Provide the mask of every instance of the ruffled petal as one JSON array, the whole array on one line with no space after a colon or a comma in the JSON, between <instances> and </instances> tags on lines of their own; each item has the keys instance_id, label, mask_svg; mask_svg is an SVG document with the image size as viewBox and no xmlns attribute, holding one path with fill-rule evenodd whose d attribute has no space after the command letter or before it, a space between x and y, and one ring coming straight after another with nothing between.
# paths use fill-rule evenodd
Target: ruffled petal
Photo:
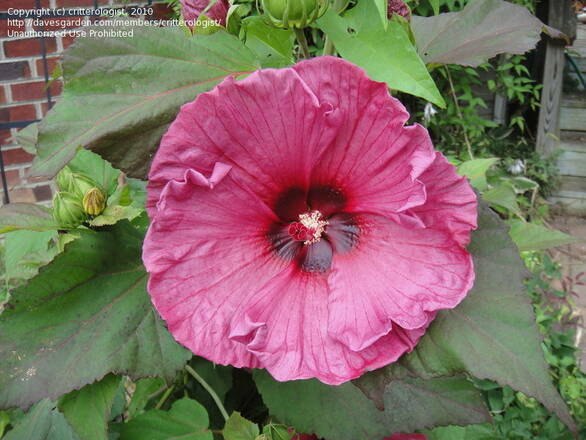
<instances>
[{"instance_id":1,"label":"ruffled petal","mask_svg":"<svg viewBox=\"0 0 586 440\"><path fill-rule=\"evenodd\" d=\"M217 164L209 178L194 170L186 170L183 179L169 182L163 190L143 247L143 260L150 275L148 289L154 304L175 338L195 353L215 362L240 367L254 367L259 365L254 355L241 344L236 343L228 337L230 320L239 313L247 297L260 289L281 273L287 265L287 260L279 258L271 251L265 233L267 226L276 220L274 213L251 191L235 182L225 164Z\"/></svg>"},{"instance_id":2,"label":"ruffled petal","mask_svg":"<svg viewBox=\"0 0 586 440\"><path fill-rule=\"evenodd\" d=\"M358 211L368 211L379 214L392 214L423 204L425 200L425 188L417 178L434 161L435 155L427 130L419 125L403 127L409 116L403 105L389 94L386 84L370 80L364 71L350 63L335 57L320 57L319 62L314 59L297 64L294 68L317 96L320 101L331 105L333 109L331 118L336 120L338 128L337 137L323 153L321 159L314 169L312 180L315 184L322 183L338 187L348 198L348 209Z\"/></svg>"},{"instance_id":3,"label":"ruffled petal","mask_svg":"<svg viewBox=\"0 0 586 440\"><path fill-rule=\"evenodd\" d=\"M293 69L267 69L255 72L245 79L237 81L231 77L226 79L212 91L199 95L195 101L184 105L179 114L162 140L159 150L153 162L149 176L149 199L147 203L149 210L155 205L164 186L171 179L181 179L185 168L194 168L209 173L216 162L222 162L232 166L231 176L258 194L268 203L274 204L278 196L288 189L296 186L307 190L312 169L321 153L333 138L336 128L330 114L332 109L330 105L322 103Z\"/></svg>"},{"instance_id":4,"label":"ruffled petal","mask_svg":"<svg viewBox=\"0 0 586 440\"><path fill-rule=\"evenodd\" d=\"M405 330L398 327L365 349L357 352L340 343L328 332L327 323L330 312L327 305L328 285L325 276L301 276L293 267L290 270L273 279L265 288L249 298L238 315L233 317L230 336L234 340L246 345L247 349L256 356L263 368L266 368L275 379L282 381L311 378L316 378L327 384L337 385L360 376L367 371L376 369L396 360L403 354L411 350L423 334L432 317L424 323L421 329Z\"/></svg>"},{"instance_id":5,"label":"ruffled petal","mask_svg":"<svg viewBox=\"0 0 586 440\"><path fill-rule=\"evenodd\" d=\"M395 324L406 329L421 328L429 322L429 314L441 309L453 308L463 299L472 286L474 279L473 265L471 255L457 243L449 232L431 229L412 229L393 222L380 216L364 215L357 218L361 233L358 245L348 254L336 255L328 281L330 294L328 298L329 305L328 330L330 335L353 350L357 351L369 346L392 329Z\"/></svg>"},{"instance_id":6,"label":"ruffled petal","mask_svg":"<svg viewBox=\"0 0 586 440\"><path fill-rule=\"evenodd\" d=\"M458 175L454 166L450 164L441 152L437 152L433 164L422 173L419 179L425 186L427 194L427 199L425 203L412 209L411 212L418 216L427 227L449 231L453 234L459 244L463 246L469 244L471 231L477 228L477 197L466 178Z\"/></svg>"}]
</instances>

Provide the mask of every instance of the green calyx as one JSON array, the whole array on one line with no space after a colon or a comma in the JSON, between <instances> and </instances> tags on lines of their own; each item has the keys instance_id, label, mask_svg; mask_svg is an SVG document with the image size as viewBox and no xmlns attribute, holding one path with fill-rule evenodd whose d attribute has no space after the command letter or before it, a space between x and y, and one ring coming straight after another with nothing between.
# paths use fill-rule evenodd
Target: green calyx
<instances>
[{"instance_id":1,"label":"green calyx","mask_svg":"<svg viewBox=\"0 0 586 440\"><path fill-rule=\"evenodd\" d=\"M328 0L262 0L262 4L265 15L269 18L273 25L280 28L304 28L316 20L324 14L328 6Z\"/></svg>"},{"instance_id":2,"label":"green calyx","mask_svg":"<svg viewBox=\"0 0 586 440\"><path fill-rule=\"evenodd\" d=\"M57 192L53 199L53 217L63 228L74 228L82 224L87 219L87 215L84 211L81 201L76 195L66 192Z\"/></svg>"},{"instance_id":3,"label":"green calyx","mask_svg":"<svg viewBox=\"0 0 586 440\"><path fill-rule=\"evenodd\" d=\"M57 174L56 181L57 185L60 191L69 193L77 196L81 200L84 198L85 194L93 188L99 187L99 185L92 179L84 174L78 173L74 173L67 165Z\"/></svg>"}]
</instances>

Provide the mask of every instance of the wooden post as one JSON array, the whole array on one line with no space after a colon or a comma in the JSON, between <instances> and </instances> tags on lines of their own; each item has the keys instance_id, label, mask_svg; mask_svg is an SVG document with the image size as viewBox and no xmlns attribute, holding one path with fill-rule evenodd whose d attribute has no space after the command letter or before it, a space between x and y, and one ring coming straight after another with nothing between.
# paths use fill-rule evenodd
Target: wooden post
<instances>
[{"instance_id":1,"label":"wooden post","mask_svg":"<svg viewBox=\"0 0 586 440\"><path fill-rule=\"evenodd\" d=\"M539 153L546 155L550 154L557 148L560 134L559 125L559 117L561 102L563 75L565 64L565 41L548 38L546 50L546 58L544 72L540 114L538 127L536 148ZM570 0L549 0L548 25L560 30L568 35L575 35L575 31L571 32L574 19Z\"/></svg>"}]
</instances>

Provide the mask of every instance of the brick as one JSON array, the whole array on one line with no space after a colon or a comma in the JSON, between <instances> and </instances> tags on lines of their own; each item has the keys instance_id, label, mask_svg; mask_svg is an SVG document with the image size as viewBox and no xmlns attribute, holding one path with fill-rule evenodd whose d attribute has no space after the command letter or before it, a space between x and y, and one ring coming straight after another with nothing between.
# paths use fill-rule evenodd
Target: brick
<instances>
[{"instance_id":1,"label":"brick","mask_svg":"<svg viewBox=\"0 0 586 440\"><path fill-rule=\"evenodd\" d=\"M61 59L60 57L48 57L47 60L47 64L49 77L52 77L51 76L53 72L58 66ZM45 72L43 59L41 58L36 60L36 66L37 72L39 76L44 76Z\"/></svg>"},{"instance_id":2,"label":"brick","mask_svg":"<svg viewBox=\"0 0 586 440\"><path fill-rule=\"evenodd\" d=\"M33 190L30 188L20 188L16 189L9 190L10 203L35 203L36 199Z\"/></svg>"},{"instance_id":3,"label":"brick","mask_svg":"<svg viewBox=\"0 0 586 440\"><path fill-rule=\"evenodd\" d=\"M11 8L20 9L36 9L36 0L2 0L2 6L0 6L0 11L6 11ZM41 0L39 5L43 8L49 8L49 0Z\"/></svg>"},{"instance_id":4,"label":"brick","mask_svg":"<svg viewBox=\"0 0 586 440\"><path fill-rule=\"evenodd\" d=\"M21 182L20 174L18 170L9 170L5 172L7 183L9 187L13 187L19 185Z\"/></svg>"},{"instance_id":5,"label":"brick","mask_svg":"<svg viewBox=\"0 0 586 440\"><path fill-rule=\"evenodd\" d=\"M32 103L27 105L23 105L10 107L7 107L0 109L0 122L11 122L20 121L33 120L37 119L36 114L36 108Z\"/></svg>"},{"instance_id":6,"label":"brick","mask_svg":"<svg viewBox=\"0 0 586 440\"><path fill-rule=\"evenodd\" d=\"M10 21L7 19L0 19L0 38L9 37L9 33L12 38L14 32L21 32L25 30L25 21L22 19L11 19Z\"/></svg>"},{"instance_id":7,"label":"brick","mask_svg":"<svg viewBox=\"0 0 586 440\"><path fill-rule=\"evenodd\" d=\"M151 6L154 10L154 12L153 16L149 17L146 18L148 19L168 19L172 16L174 12L172 8L167 4L158 3L160 4L155 4Z\"/></svg>"},{"instance_id":8,"label":"brick","mask_svg":"<svg viewBox=\"0 0 586 440\"><path fill-rule=\"evenodd\" d=\"M32 161L34 157L21 148L17 148L15 149L5 150L2 152L5 166L28 163Z\"/></svg>"},{"instance_id":9,"label":"brick","mask_svg":"<svg viewBox=\"0 0 586 440\"><path fill-rule=\"evenodd\" d=\"M14 102L23 101L45 100L47 97L44 81L33 82L16 84L11 84L12 96ZM61 81L57 80L51 84L50 88L52 96L56 96L61 94L62 86Z\"/></svg>"},{"instance_id":10,"label":"brick","mask_svg":"<svg viewBox=\"0 0 586 440\"><path fill-rule=\"evenodd\" d=\"M10 40L4 42L5 55L10 58L19 57L24 57L38 55L42 53L41 38L26 38L28 39ZM53 37L44 38L45 43L46 53L54 53L56 50L56 39Z\"/></svg>"},{"instance_id":11,"label":"brick","mask_svg":"<svg viewBox=\"0 0 586 440\"><path fill-rule=\"evenodd\" d=\"M12 135L9 129L4 129L6 130L0 130L0 145L7 145L11 143L12 141Z\"/></svg>"},{"instance_id":12,"label":"brick","mask_svg":"<svg viewBox=\"0 0 586 440\"><path fill-rule=\"evenodd\" d=\"M18 61L14 62L8 62L0 63L0 81L5 81L9 80L26 78L30 78L30 69L28 61Z\"/></svg>"},{"instance_id":13,"label":"brick","mask_svg":"<svg viewBox=\"0 0 586 440\"><path fill-rule=\"evenodd\" d=\"M66 49L70 46L75 42L75 36L70 35L66 35L62 37L61 37L63 48Z\"/></svg>"},{"instance_id":14,"label":"brick","mask_svg":"<svg viewBox=\"0 0 586 440\"><path fill-rule=\"evenodd\" d=\"M37 202L50 200L52 196L52 191L49 185L42 185L44 186L40 186L33 188L33 192L35 196L35 198Z\"/></svg>"},{"instance_id":15,"label":"brick","mask_svg":"<svg viewBox=\"0 0 586 440\"><path fill-rule=\"evenodd\" d=\"M94 6L94 0L57 0L57 7L79 7L90 6Z\"/></svg>"},{"instance_id":16,"label":"brick","mask_svg":"<svg viewBox=\"0 0 586 440\"><path fill-rule=\"evenodd\" d=\"M6 104L7 101L5 92L5 88L4 87L0 85L0 104Z\"/></svg>"}]
</instances>

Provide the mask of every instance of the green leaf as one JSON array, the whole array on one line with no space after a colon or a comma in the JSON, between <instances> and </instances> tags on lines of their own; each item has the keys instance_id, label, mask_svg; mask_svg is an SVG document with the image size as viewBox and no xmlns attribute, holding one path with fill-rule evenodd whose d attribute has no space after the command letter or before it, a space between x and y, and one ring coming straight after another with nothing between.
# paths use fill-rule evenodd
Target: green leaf
<instances>
[{"instance_id":1,"label":"green leaf","mask_svg":"<svg viewBox=\"0 0 586 440\"><path fill-rule=\"evenodd\" d=\"M493 205L504 208L509 211L513 213L518 213L520 209L517 202L517 195L515 191L511 186L502 184L502 185L483 192L481 197L486 201Z\"/></svg>"},{"instance_id":2,"label":"green leaf","mask_svg":"<svg viewBox=\"0 0 586 440\"><path fill-rule=\"evenodd\" d=\"M544 226L533 223L529 223L522 220L509 220L510 228L510 235L520 251L537 250L541 250L569 244L579 240L574 237L557 230L550 229Z\"/></svg>"},{"instance_id":3,"label":"green leaf","mask_svg":"<svg viewBox=\"0 0 586 440\"><path fill-rule=\"evenodd\" d=\"M434 15L438 15L439 14L440 6L440 0L429 0L429 2L432 7Z\"/></svg>"},{"instance_id":4,"label":"green leaf","mask_svg":"<svg viewBox=\"0 0 586 440\"><path fill-rule=\"evenodd\" d=\"M213 435L208 429L208 416L204 407L194 400L185 398L175 401L168 412L157 410L151 410L144 413L131 420L123 426L120 439L125 440L169 440L173 439L190 440L213 440Z\"/></svg>"},{"instance_id":5,"label":"green leaf","mask_svg":"<svg viewBox=\"0 0 586 440\"><path fill-rule=\"evenodd\" d=\"M571 429L575 427L564 403L553 384L541 346L541 338L529 296L525 291L523 281L527 273L515 247L509 237L506 224L483 203L479 210L479 228L474 232L469 249L473 256L476 275L474 287L465 300L455 309L441 311L413 352L403 357L399 362L362 377L356 382L367 394L380 403L382 399L379 390L387 383L397 378L414 375L427 378L466 372L474 377L493 380L502 385L507 385L537 399L553 412Z\"/></svg>"},{"instance_id":6,"label":"green leaf","mask_svg":"<svg viewBox=\"0 0 586 440\"><path fill-rule=\"evenodd\" d=\"M43 231L56 230L60 228L53 218L51 210L40 205L25 203L11 203L0 207L0 234L18 230Z\"/></svg>"},{"instance_id":7,"label":"green leaf","mask_svg":"<svg viewBox=\"0 0 586 440\"><path fill-rule=\"evenodd\" d=\"M165 381L160 378L145 378L136 382L133 394L127 410L130 418L133 418L144 411L149 401L155 394L159 395L166 386Z\"/></svg>"},{"instance_id":8,"label":"green leaf","mask_svg":"<svg viewBox=\"0 0 586 440\"><path fill-rule=\"evenodd\" d=\"M561 37L560 33L547 27L524 7L500 0L477 0L468 3L462 11L446 13L430 17L413 16L411 21L412 29L416 39L419 53L426 64L457 64L471 66L477 66L500 53L522 54L534 48L539 40L542 30L546 30L556 37Z\"/></svg>"},{"instance_id":9,"label":"green leaf","mask_svg":"<svg viewBox=\"0 0 586 440\"><path fill-rule=\"evenodd\" d=\"M3 437L3 440L82 440L75 433L62 414L58 412L54 403L47 399L44 399L36 404L16 425L16 426Z\"/></svg>"},{"instance_id":10,"label":"green leaf","mask_svg":"<svg viewBox=\"0 0 586 440\"><path fill-rule=\"evenodd\" d=\"M7 412L5 411L0 411L0 437L1 439L6 429L10 423L10 418Z\"/></svg>"},{"instance_id":11,"label":"green leaf","mask_svg":"<svg viewBox=\"0 0 586 440\"><path fill-rule=\"evenodd\" d=\"M295 40L295 33L290 29L277 29L267 24L262 16L253 16L243 20L242 24L245 35L245 45L257 55L263 67L283 67L288 66L294 63L293 52L293 47Z\"/></svg>"},{"instance_id":12,"label":"green leaf","mask_svg":"<svg viewBox=\"0 0 586 440\"><path fill-rule=\"evenodd\" d=\"M56 231L45 231L39 232L22 230L20 231L14 231L7 235L5 241L5 251L4 258L6 275L9 279L18 278L26 279L36 275L40 267L48 263L56 256L59 251L57 244L57 237L58 235Z\"/></svg>"},{"instance_id":13,"label":"green leaf","mask_svg":"<svg viewBox=\"0 0 586 440\"><path fill-rule=\"evenodd\" d=\"M249 73L257 68L254 56L237 38L223 31L207 36L187 37L181 29L174 27L146 27L139 24L133 27L99 26L100 30L128 31L134 34L125 38L84 37L76 40L76 44L67 51L64 60L64 93L57 104L40 124L36 158L31 171L35 176L52 176L70 160L80 146L92 149L130 176L144 178L152 155L158 146L160 138L176 115L181 105L194 99L197 94L209 90L229 75L237 76Z\"/></svg>"},{"instance_id":14,"label":"green leaf","mask_svg":"<svg viewBox=\"0 0 586 440\"><path fill-rule=\"evenodd\" d=\"M258 426L254 423L241 416L239 412L232 413L227 421L222 433L225 440L254 440L260 433Z\"/></svg>"},{"instance_id":15,"label":"green leaf","mask_svg":"<svg viewBox=\"0 0 586 440\"><path fill-rule=\"evenodd\" d=\"M108 440L107 424L109 420L113 402L121 378L110 373L100 381L86 386L79 390L70 393L62 397L59 403L59 408L69 423L78 435L81 440Z\"/></svg>"},{"instance_id":16,"label":"green leaf","mask_svg":"<svg viewBox=\"0 0 586 440\"><path fill-rule=\"evenodd\" d=\"M331 7L318 22L319 27L330 37L339 53L348 60L364 68L372 79L385 82L393 89L421 97L443 108L445 103L433 80L423 62L419 57L407 34L400 23L394 20L388 21L381 19L379 10L373 0L368 0L360 2L353 8L340 17Z\"/></svg>"},{"instance_id":17,"label":"green leaf","mask_svg":"<svg viewBox=\"0 0 586 440\"><path fill-rule=\"evenodd\" d=\"M77 152L75 156L68 165L72 172L86 175L96 182L108 195L112 194L116 188L120 171L113 168L110 163L103 159L99 155L87 150L82 149Z\"/></svg>"},{"instance_id":18,"label":"green leaf","mask_svg":"<svg viewBox=\"0 0 586 440\"><path fill-rule=\"evenodd\" d=\"M93 382L112 372L129 375L134 378L157 375L171 380L190 356L189 352L177 344L165 328L152 306L146 290L147 275L141 261L141 248L144 230L136 228L127 222L122 222L103 232L80 231L80 238L68 244L64 252L41 270L38 276L13 292L11 300L0 319L0 408L16 406L25 408L44 397L55 398Z\"/></svg>"},{"instance_id":19,"label":"green leaf","mask_svg":"<svg viewBox=\"0 0 586 440\"><path fill-rule=\"evenodd\" d=\"M26 127L18 132L16 138L17 144L30 154L36 155L36 146L38 135L38 123L31 123Z\"/></svg>"},{"instance_id":20,"label":"green leaf","mask_svg":"<svg viewBox=\"0 0 586 440\"><path fill-rule=\"evenodd\" d=\"M487 171L495 164L499 161L499 158L487 158L485 159L475 159L463 162L457 166L458 174L468 177L472 186L480 191L487 189L488 187L486 176Z\"/></svg>"},{"instance_id":21,"label":"green leaf","mask_svg":"<svg viewBox=\"0 0 586 440\"><path fill-rule=\"evenodd\" d=\"M493 440L498 438L493 425L487 424L480 425L472 425L463 427L459 426L449 426L436 428L430 431L425 431L423 432L428 440Z\"/></svg>"},{"instance_id":22,"label":"green leaf","mask_svg":"<svg viewBox=\"0 0 586 440\"><path fill-rule=\"evenodd\" d=\"M295 427L298 432L314 432L320 437L342 440L379 440L393 432L411 432L416 430L443 424L460 424L481 423L490 421L490 417L478 392L471 383L460 377L451 377L428 380L409 378L393 381L382 388L384 411L379 410L352 382L336 386L329 386L314 380L278 382L267 373L258 369L254 375L259 390L271 413L282 421Z\"/></svg>"}]
</instances>

